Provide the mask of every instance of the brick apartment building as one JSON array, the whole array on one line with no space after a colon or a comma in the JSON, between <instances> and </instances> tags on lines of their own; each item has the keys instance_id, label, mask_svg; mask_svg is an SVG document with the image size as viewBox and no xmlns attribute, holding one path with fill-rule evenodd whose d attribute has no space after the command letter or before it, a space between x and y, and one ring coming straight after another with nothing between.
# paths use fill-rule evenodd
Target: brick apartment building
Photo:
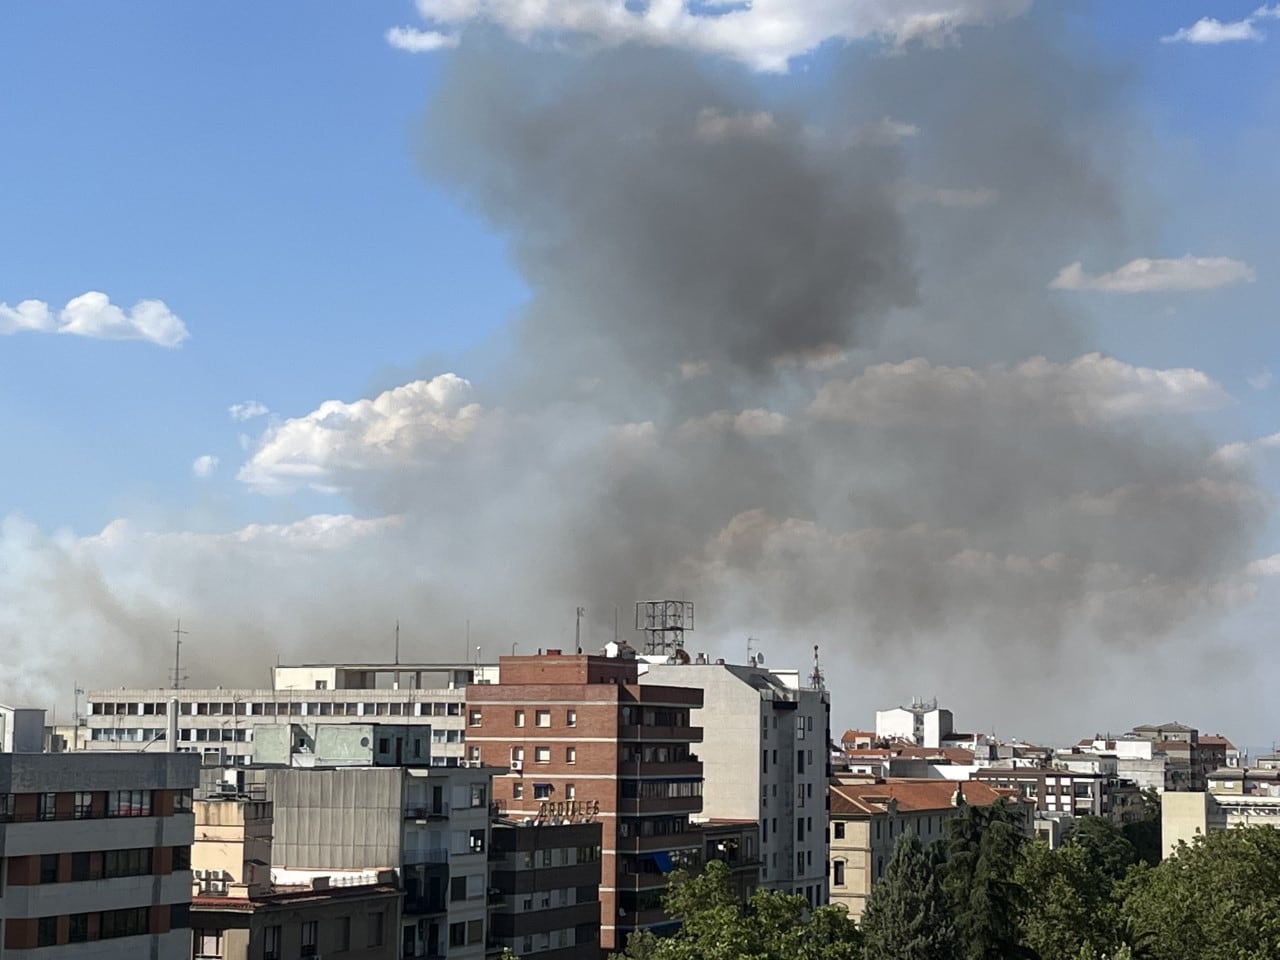
<instances>
[{"instance_id":1,"label":"brick apartment building","mask_svg":"<svg viewBox=\"0 0 1280 960\"><path fill-rule=\"evenodd\" d=\"M669 871L680 864L695 864L701 861L703 840L689 822L702 808L703 766L689 748L702 740L702 729L690 725L690 713L703 705L702 690L639 683L637 661L630 656L564 655L552 649L546 655L501 657L498 683L468 686L466 739L469 761L509 768L493 780L493 799L504 817L517 822L601 821L603 827L600 893L600 947L621 950L629 933L638 928L661 928L670 921L659 905Z\"/></svg>"}]
</instances>

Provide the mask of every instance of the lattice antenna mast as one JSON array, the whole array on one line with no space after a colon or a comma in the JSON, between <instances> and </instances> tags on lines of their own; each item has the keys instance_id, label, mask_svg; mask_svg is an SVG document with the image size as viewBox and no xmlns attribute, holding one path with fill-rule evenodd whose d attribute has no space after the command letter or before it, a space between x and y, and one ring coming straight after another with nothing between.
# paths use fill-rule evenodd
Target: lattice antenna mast
<instances>
[{"instance_id":1,"label":"lattice antenna mast","mask_svg":"<svg viewBox=\"0 0 1280 960\"><path fill-rule=\"evenodd\" d=\"M684 633L694 630L694 606L692 602L675 600L636 602L636 630L645 632L645 654L659 656L672 656L684 649Z\"/></svg>"},{"instance_id":2,"label":"lattice antenna mast","mask_svg":"<svg viewBox=\"0 0 1280 960\"><path fill-rule=\"evenodd\" d=\"M182 628L180 619L178 619L173 633L175 637L175 657L172 678L172 688L176 690L181 689L183 682L190 678L183 673L181 666L181 655L182 637L190 632Z\"/></svg>"},{"instance_id":3,"label":"lattice antenna mast","mask_svg":"<svg viewBox=\"0 0 1280 960\"><path fill-rule=\"evenodd\" d=\"M825 690L825 678L820 664L819 651L819 646L815 644L814 649L813 670L809 677L810 683L810 687L817 690Z\"/></svg>"}]
</instances>

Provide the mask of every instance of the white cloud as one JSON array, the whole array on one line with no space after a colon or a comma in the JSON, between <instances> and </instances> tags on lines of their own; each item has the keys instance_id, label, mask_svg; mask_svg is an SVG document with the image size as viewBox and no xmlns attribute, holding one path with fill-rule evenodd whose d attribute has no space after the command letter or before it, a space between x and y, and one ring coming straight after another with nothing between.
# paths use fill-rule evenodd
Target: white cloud
<instances>
[{"instance_id":1,"label":"white cloud","mask_svg":"<svg viewBox=\"0 0 1280 960\"><path fill-rule=\"evenodd\" d=\"M854 144L873 146L893 146L918 135L920 131L918 126L886 116L879 121L862 125L855 129L850 138Z\"/></svg>"},{"instance_id":2,"label":"white cloud","mask_svg":"<svg viewBox=\"0 0 1280 960\"><path fill-rule=\"evenodd\" d=\"M828 344L805 351L784 354L775 358L774 365L780 369L801 369L814 372L824 372L845 365L849 360L849 353L837 344Z\"/></svg>"},{"instance_id":3,"label":"white cloud","mask_svg":"<svg viewBox=\"0 0 1280 960\"><path fill-rule=\"evenodd\" d=\"M1247 573L1256 576L1271 576L1280 575L1280 554L1275 554L1268 557L1257 560L1251 563L1247 568Z\"/></svg>"},{"instance_id":4,"label":"white cloud","mask_svg":"<svg viewBox=\"0 0 1280 960\"><path fill-rule=\"evenodd\" d=\"M696 440L708 435L723 433L733 433L746 438L761 438L778 436L785 433L791 421L784 413L758 408L753 408L736 412L725 410L715 411L707 415L687 420L676 431L677 438L684 440Z\"/></svg>"},{"instance_id":5,"label":"white cloud","mask_svg":"<svg viewBox=\"0 0 1280 960\"><path fill-rule=\"evenodd\" d=\"M215 471L220 462L218 457L210 454L206 454L195 459L192 465L192 471L193 475L199 478L207 478Z\"/></svg>"},{"instance_id":6,"label":"white cloud","mask_svg":"<svg viewBox=\"0 0 1280 960\"><path fill-rule=\"evenodd\" d=\"M98 339L129 340L144 340L164 347L176 347L190 336L181 319L160 300L141 300L128 312L111 303L106 294L90 291L69 301L57 315L46 302L35 300L22 301L14 308L0 301L0 335L28 332L60 333Z\"/></svg>"},{"instance_id":7,"label":"white cloud","mask_svg":"<svg viewBox=\"0 0 1280 960\"><path fill-rule=\"evenodd\" d=\"M1223 407L1230 399L1223 389L1203 372L1189 368L1157 369L1139 367L1094 352L1061 364L1037 356L1013 366L998 365L981 369L935 365L922 358L870 366L850 380L830 380L821 387L808 412L819 420L865 423L880 426L962 421L978 423L1004 414L1029 423L1033 417L1043 422L1089 423L1150 414L1195 412Z\"/></svg>"},{"instance_id":8,"label":"white cloud","mask_svg":"<svg viewBox=\"0 0 1280 960\"><path fill-rule=\"evenodd\" d=\"M683 361L679 366L681 380L688 381L711 374L711 365L706 361Z\"/></svg>"},{"instance_id":9,"label":"white cloud","mask_svg":"<svg viewBox=\"0 0 1280 960\"><path fill-rule=\"evenodd\" d=\"M240 421L245 421L268 414L270 412L267 406L256 400L250 400L231 405L227 410L233 420Z\"/></svg>"},{"instance_id":10,"label":"white cloud","mask_svg":"<svg viewBox=\"0 0 1280 960\"><path fill-rule=\"evenodd\" d=\"M1243 462L1255 453L1280 448L1280 432L1251 441L1240 441L1227 444L1217 449L1212 456L1212 460L1222 465L1231 466Z\"/></svg>"},{"instance_id":11,"label":"white cloud","mask_svg":"<svg viewBox=\"0 0 1280 960\"><path fill-rule=\"evenodd\" d=\"M708 141L718 141L735 138L764 136L774 132L776 125L773 115L767 111L727 114L713 108L704 108L699 113L695 129L698 137Z\"/></svg>"},{"instance_id":12,"label":"white cloud","mask_svg":"<svg viewBox=\"0 0 1280 960\"><path fill-rule=\"evenodd\" d=\"M1246 381L1251 388L1258 391L1266 390L1271 384L1274 376L1268 367L1264 367L1259 373L1246 377Z\"/></svg>"},{"instance_id":13,"label":"white cloud","mask_svg":"<svg viewBox=\"0 0 1280 960\"><path fill-rule=\"evenodd\" d=\"M428 52L456 47L460 41L457 36L431 30L423 30L412 27L397 26L387 30L385 37L388 43L394 48L413 53Z\"/></svg>"},{"instance_id":14,"label":"white cloud","mask_svg":"<svg viewBox=\"0 0 1280 960\"><path fill-rule=\"evenodd\" d=\"M1212 17L1203 17L1191 26L1182 28L1172 34L1161 38L1163 43L1173 43L1182 42L1205 45L1214 45L1231 42L1248 41L1262 41L1266 35L1257 28L1258 21L1268 19L1280 19L1280 5L1264 6L1258 8L1250 15L1237 21L1224 22Z\"/></svg>"},{"instance_id":15,"label":"white cloud","mask_svg":"<svg viewBox=\"0 0 1280 960\"><path fill-rule=\"evenodd\" d=\"M417 7L428 28L425 32L454 42L454 32L477 20L497 25L524 42L554 35L576 35L609 45L635 42L674 47L725 56L765 71L786 71L790 61L830 41L885 40L899 45L914 42L935 45L948 41L964 26L994 23L1024 14L1031 0L863 0L857 3L826 0L754 0L750 4L719 0L701 4L688 0L660 0L640 5L618 0L417 0ZM422 31L394 27L387 35L388 42L402 49L432 49L431 40L418 39Z\"/></svg>"},{"instance_id":16,"label":"white cloud","mask_svg":"<svg viewBox=\"0 0 1280 960\"><path fill-rule=\"evenodd\" d=\"M1186 255L1180 258L1137 258L1109 273L1094 275L1087 274L1079 261L1065 266L1049 284L1051 289L1117 293L1188 292L1203 291L1242 282L1254 282L1255 271L1245 262L1225 257L1199 257Z\"/></svg>"},{"instance_id":17,"label":"white cloud","mask_svg":"<svg viewBox=\"0 0 1280 960\"><path fill-rule=\"evenodd\" d=\"M307 415L285 421L268 429L250 460L239 471L238 478L260 492L285 492L304 485L326 492L343 488L346 478L360 472L410 466L430 457L433 450L462 442L478 424L483 408L472 402L469 382L449 372L428 381L418 380L384 392L373 399L361 399L354 402L327 401Z\"/></svg>"}]
</instances>

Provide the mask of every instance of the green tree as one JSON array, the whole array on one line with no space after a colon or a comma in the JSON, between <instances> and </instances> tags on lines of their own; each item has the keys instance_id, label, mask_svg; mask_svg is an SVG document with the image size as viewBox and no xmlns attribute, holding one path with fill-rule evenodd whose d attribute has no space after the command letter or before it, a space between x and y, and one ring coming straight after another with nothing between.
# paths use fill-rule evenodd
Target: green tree
<instances>
[{"instance_id":1,"label":"green tree","mask_svg":"<svg viewBox=\"0 0 1280 960\"><path fill-rule=\"evenodd\" d=\"M1015 877L1025 896L1021 919L1021 938L1024 945L1044 960L1078 960L1082 957L1107 957L1119 939L1117 931L1119 911L1110 896L1111 883L1101 875L1086 844L1070 842L1052 851L1045 842L1037 840L1024 845Z\"/></svg>"},{"instance_id":2,"label":"green tree","mask_svg":"<svg viewBox=\"0 0 1280 960\"><path fill-rule=\"evenodd\" d=\"M644 930L631 936L622 952L611 954L611 960L802 960L862 960L861 936L842 906L822 906L811 911L802 896L758 889L747 904L743 905L730 884L728 868L720 861L710 861L698 875L679 870L673 875L663 904L667 912L682 922L679 930L670 937L656 937Z\"/></svg>"},{"instance_id":3,"label":"green tree","mask_svg":"<svg viewBox=\"0 0 1280 960\"><path fill-rule=\"evenodd\" d=\"M955 935L948 904L941 885L941 855L936 844L927 851L913 831L906 831L898 836L885 873L872 889L860 922L864 942L865 960L953 960L956 954Z\"/></svg>"},{"instance_id":4,"label":"green tree","mask_svg":"<svg viewBox=\"0 0 1280 960\"><path fill-rule=\"evenodd\" d=\"M1119 889L1126 918L1147 954L1156 960L1272 960L1280 955L1280 830L1265 826L1216 831L1184 845L1154 868L1135 870Z\"/></svg>"},{"instance_id":5,"label":"green tree","mask_svg":"<svg viewBox=\"0 0 1280 960\"><path fill-rule=\"evenodd\" d=\"M1026 897L1015 876L1025 835L1023 813L1003 801L989 806L966 806L961 814L948 822L947 857L944 884L956 930L960 960L1019 960L1035 956L1020 942L1019 925Z\"/></svg>"},{"instance_id":6,"label":"green tree","mask_svg":"<svg viewBox=\"0 0 1280 960\"><path fill-rule=\"evenodd\" d=\"M1133 846L1138 859L1154 867L1161 861L1163 850L1161 831L1161 795L1153 788L1148 788L1142 792L1142 814L1140 819L1125 824L1122 828L1123 835Z\"/></svg>"},{"instance_id":7,"label":"green tree","mask_svg":"<svg viewBox=\"0 0 1280 960\"><path fill-rule=\"evenodd\" d=\"M1075 820L1073 828L1067 840L1067 845L1079 848L1085 853L1091 870L1097 880L1104 888L1103 895L1109 898L1114 884L1123 879L1131 867L1138 862L1138 855L1132 843L1124 834L1121 828L1109 819L1096 816L1083 816Z\"/></svg>"}]
</instances>

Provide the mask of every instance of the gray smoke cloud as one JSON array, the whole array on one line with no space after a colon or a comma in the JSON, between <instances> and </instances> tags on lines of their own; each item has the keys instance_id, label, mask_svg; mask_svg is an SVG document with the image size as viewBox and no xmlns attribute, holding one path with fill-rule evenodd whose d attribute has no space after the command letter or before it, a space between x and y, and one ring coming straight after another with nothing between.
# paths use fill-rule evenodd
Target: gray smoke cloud
<instances>
[{"instance_id":1,"label":"gray smoke cloud","mask_svg":"<svg viewBox=\"0 0 1280 960\"><path fill-rule=\"evenodd\" d=\"M1216 464L1195 416L1230 403L1220 386L1192 367L1158 370L1101 354L1087 318L1048 283L1067 262L1118 262L1142 248L1146 215L1130 186L1122 77L1061 51L1045 26L1018 23L964 35L959 45L874 56L861 48L823 76L762 81L741 70L647 47L569 55L533 51L473 31L449 63L423 125L423 170L501 234L531 296L507 334L478 360L475 383L423 369L356 403L333 402L268 427L240 474L251 487L276 494L307 486L341 492L360 514L258 528L227 536L116 532L78 544L43 545L66 562L127 564L129 575L107 577L118 628L97 630L100 643L136 650L137 617L153 624L153 659L163 662L162 606L227 644L191 645L191 672L214 681L251 683L274 657L388 657L391 621L403 619L409 656L465 655L464 621L486 654L568 643L576 604L588 607L587 646L597 648L642 597L688 597L700 604L699 648L738 656L747 631L765 639L774 662L804 663L810 643L822 643L830 680L857 702L835 711L852 721L932 684L959 709L997 720L1036 708L1038 729L1074 734L1083 716L1044 709L1045 674L1072 676L1081 660L1173 652L1253 596L1251 533L1271 509L1246 472ZM128 658L105 669L111 681L136 683ZM872 689L909 665L911 688Z\"/></svg>"}]
</instances>

